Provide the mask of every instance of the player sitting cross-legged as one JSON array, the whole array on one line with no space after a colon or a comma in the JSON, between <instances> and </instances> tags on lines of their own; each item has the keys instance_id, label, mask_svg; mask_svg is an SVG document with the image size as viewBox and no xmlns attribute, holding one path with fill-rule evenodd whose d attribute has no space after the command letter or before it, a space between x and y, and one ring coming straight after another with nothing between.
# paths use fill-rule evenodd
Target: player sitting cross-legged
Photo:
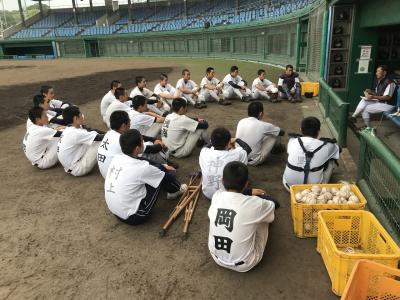
<instances>
[{"instance_id":1,"label":"player sitting cross-legged","mask_svg":"<svg viewBox=\"0 0 400 300\"><path fill-rule=\"evenodd\" d=\"M257 71L258 77L253 81L252 88L252 98L261 100L265 99L269 100L274 103L276 102L280 102L280 99L278 99L278 89L275 84L265 78L265 70L261 69Z\"/></svg>"},{"instance_id":2,"label":"player sitting cross-legged","mask_svg":"<svg viewBox=\"0 0 400 300\"><path fill-rule=\"evenodd\" d=\"M211 199L214 193L222 187L222 173L226 164L232 161L240 161L247 165L247 155L251 152L251 148L246 143L239 139L231 138L230 132L225 128L220 127L213 130L211 134L211 146L202 148L199 158L199 163L202 174L202 191L206 198Z\"/></svg>"},{"instance_id":3,"label":"player sitting cross-legged","mask_svg":"<svg viewBox=\"0 0 400 300\"><path fill-rule=\"evenodd\" d=\"M136 129L131 129L121 135L119 140L121 149L123 154L116 155L110 164L106 177L104 186L106 203L111 212L120 220L130 225L137 225L147 221L158 197L161 187L167 191L167 199L173 199L179 196L187 190L187 185L179 183L175 176L175 169L167 165L162 165L151 162L139 157L144 148L142 136Z\"/></svg>"},{"instance_id":4,"label":"player sitting cross-legged","mask_svg":"<svg viewBox=\"0 0 400 300\"><path fill-rule=\"evenodd\" d=\"M54 89L52 86L45 85L40 87L40 94L42 94L45 98L49 100L49 109L61 114L63 109L67 107L71 106L71 104L67 102L64 102L60 100L54 99L55 96Z\"/></svg>"},{"instance_id":5,"label":"player sitting cross-legged","mask_svg":"<svg viewBox=\"0 0 400 300\"><path fill-rule=\"evenodd\" d=\"M101 141L104 136L103 132L85 128L84 121L84 117L77 106L71 106L64 109L63 114L63 118L68 125L62 133L58 146L58 159L63 166L66 172L74 176L82 176L88 174L96 164L97 160L97 150Z\"/></svg>"},{"instance_id":6,"label":"player sitting cross-legged","mask_svg":"<svg viewBox=\"0 0 400 300\"><path fill-rule=\"evenodd\" d=\"M274 211L279 205L276 201L266 195L266 192L260 189L246 190L248 183L248 170L246 165L238 161L234 161L227 164L224 169L222 181L225 190L217 190L212 198L211 205L208 211L209 223L209 231L208 246L212 257L217 264L223 267L239 272L247 272L255 266L261 261L268 237L268 225L274 221Z\"/></svg>"},{"instance_id":7,"label":"player sitting cross-legged","mask_svg":"<svg viewBox=\"0 0 400 300\"><path fill-rule=\"evenodd\" d=\"M210 142L207 133L208 124L206 120L190 118L185 115L187 112L187 101L179 97L172 102L172 113L167 116L162 127L161 134L162 140L168 148L172 156L179 158L189 156L196 145L200 142L203 144Z\"/></svg>"},{"instance_id":8,"label":"player sitting cross-legged","mask_svg":"<svg viewBox=\"0 0 400 300\"><path fill-rule=\"evenodd\" d=\"M160 77L159 83L155 86L154 91L154 93L160 97L161 101L163 101L163 106L164 110L169 111L171 111L172 101L175 99L180 97L180 91L177 91L172 85L168 83L168 76L165 74L161 74Z\"/></svg>"},{"instance_id":9,"label":"player sitting cross-legged","mask_svg":"<svg viewBox=\"0 0 400 300\"><path fill-rule=\"evenodd\" d=\"M109 129L110 127L110 118L111 114L115 111L126 111L128 114L132 109L126 103L128 100L128 96L126 91L124 87L119 87L115 89L114 94L115 99L112 102L108 107L104 116L103 120L106 124Z\"/></svg>"},{"instance_id":10,"label":"player sitting cross-legged","mask_svg":"<svg viewBox=\"0 0 400 300\"><path fill-rule=\"evenodd\" d=\"M106 133L98 149L97 158L99 169L104 179L107 173L108 168L113 158L117 155L122 153L119 141L120 135L130 130L130 119L128 113L124 111L114 111L110 117L110 130ZM151 137L143 136L144 144L144 150L141 156L162 164L168 163L167 162L168 155L163 151L167 149L166 148L162 141Z\"/></svg>"},{"instance_id":11,"label":"player sitting cross-legged","mask_svg":"<svg viewBox=\"0 0 400 300\"><path fill-rule=\"evenodd\" d=\"M48 118L45 110L41 107L34 107L29 110L29 119L31 120L32 124L27 130L23 140L23 149L28 160L35 166L41 169L46 169L51 167L58 163L57 150L57 145L62 132L48 127Z\"/></svg>"},{"instance_id":12,"label":"player sitting cross-legged","mask_svg":"<svg viewBox=\"0 0 400 300\"><path fill-rule=\"evenodd\" d=\"M218 80L215 76L215 72L214 68L210 67L209 66L206 70L206 75L202 80L200 84L201 89L200 93L206 102L207 101L216 101L221 105L229 105L232 103L228 100L225 100L222 91L224 84Z\"/></svg>"},{"instance_id":13,"label":"player sitting cross-legged","mask_svg":"<svg viewBox=\"0 0 400 300\"><path fill-rule=\"evenodd\" d=\"M118 80L113 80L110 85L110 89L106 95L104 95L101 101L100 110L102 118L104 119L108 106L115 100L115 98L114 94L116 89L122 86L121 82Z\"/></svg>"},{"instance_id":14,"label":"player sitting cross-legged","mask_svg":"<svg viewBox=\"0 0 400 300\"><path fill-rule=\"evenodd\" d=\"M190 79L191 77L190 71L188 69L184 69L182 72L182 78L178 80L177 84L176 85L176 89L181 93L181 97L183 98L195 107L198 108L206 108L205 100L202 94L199 93L200 89L194 81Z\"/></svg>"},{"instance_id":15,"label":"player sitting cross-legged","mask_svg":"<svg viewBox=\"0 0 400 300\"><path fill-rule=\"evenodd\" d=\"M284 73L280 75L278 82L279 97L282 99L287 99L292 103L298 102L302 102L301 95L301 87L298 73L297 73L293 71L293 66L291 65L287 65Z\"/></svg>"},{"instance_id":16,"label":"player sitting cross-legged","mask_svg":"<svg viewBox=\"0 0 400 300\"><path fill-rule=\"evenodd\" d=\"M236 97L241 99L242 101L249 102L251 94L251 90L246 87L246 83L239 75L239 70L237 66L232 66L229 74L227 74L223 80L223 91L224 99L231 99Z\"/></svg>"},{"instance_id":17,"label":"player sitting cross-legged","mask_svg":"<svg viewBox=\"0 0 400 300\"><path fill-rule=\"evenodd\" d=\"M57 127L66 125L60 114L55 111L53 111L49 110L49 105L50 101L45 97L42 95L35 95L33 98L33 107L40 107L45 110L48 120L48 126L52 128L57 128ZM29 127L33 125L33 124L29 117L26 124L27 131Z\"/></svg>"}]
</instances>

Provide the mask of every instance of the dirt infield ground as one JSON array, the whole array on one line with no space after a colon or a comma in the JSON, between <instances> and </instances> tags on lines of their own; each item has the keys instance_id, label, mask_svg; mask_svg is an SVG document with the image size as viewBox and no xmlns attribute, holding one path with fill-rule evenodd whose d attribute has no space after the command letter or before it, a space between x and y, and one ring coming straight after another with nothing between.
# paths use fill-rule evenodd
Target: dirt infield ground
<instances>
[{"instance_id":1,"label":"dirt infield ground","mask_svg":"<svg viewBox=\"0 0 400 300\"><path fill-rule=\"evenodd\" d=\"M0 299L62 298L99 299L168 299L207 299L336 299L330 288L330 281L321 258L316 251L316 239L297 239L293 233L288 193L282 188L281 177L286 159L285 155L273 155L264 166L250 169L252 185L265 189L281 201L281 207L276 213L276 221L272 224L265 254L259 266L244 275L220 268L212 261L207 248L208 225L207 212L209 202L201 197L189 230L191 234L187 240L182 239L182 219L178 220L163 239L157 234L176 201L165 201L165 194L161 194L149 223L136 227L131 227L121 223L109 213L104 200L103 180L98 170L83 178L74 178L65 174L61 166L44 171L37 170L28 163L21 149L21 143L25 130L26 113L32 97L41 84L48 82L55 87L58 98L79 104L90 126L105 129L99 114L100 99L107 91L109 81L115 78L120 79L126 87L132 88L134 76L144 74L149 77L148 86L153 89L157 74L168 71L172 84L176 82L183 66L191 68L194 80L199 81L202 72L212 61L203 61L142 59L93 59L87 60L29 61L18 62L0 61L0 130L1 150L0 189L1 193L0 210ZM289 131L297 131L303 114L303 107L316 107L311 99L301 104L283 103L279 104L265 103L266 119ZM213 129L219 125L227 126L234 134L237 121L246 116L246 103L235 102L231 107L222 107L213 103L200 112L191 109L189 114L207 118ZM180 160L179 179L186 182L188 173L198 169L198 148L190 158ZM259 65L240 62L239 66L246 79L250 80ZM231 61L213 61L221 80ZM344 169L336 170L335 179L347 179ZM279 70L268 67L268 72L275 77Z\"/></svg>"}]
</instances>

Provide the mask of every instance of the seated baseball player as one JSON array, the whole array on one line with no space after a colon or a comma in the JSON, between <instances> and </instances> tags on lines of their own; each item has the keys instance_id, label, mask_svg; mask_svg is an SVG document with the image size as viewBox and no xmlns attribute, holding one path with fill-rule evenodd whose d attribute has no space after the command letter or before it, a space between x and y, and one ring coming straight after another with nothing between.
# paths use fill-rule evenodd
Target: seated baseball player
<instances>
[{"instance_id":1,"label":"seated baseball player","mask_svg":"<svg viewBox=\"0 0 400 300\"><path fill-rule=\"evenodd\" d=\"M275 84L265 78L265 70L261 69L257 71L258 77L253 81L252 88L252 98L256 100L258 99L261 100L265 100L263 99L270 100L274 103L280 101L277 96L278 96L278 89Z\"/></svg>"},{"instance_id":2,"label":"seated baseball player","mask_svg":"<svg viewBox=\"0 0 400 300\"><path fill-rule=\"evenodd\" d=\"M272 124L262 121L264 115L263 104L258 101L248 104L248 117L239 121L236 132L236 137L247 143L252 150L248 157L248 164L253 166L262 164L266 160L272 149L276 146L278 150L280 143L280 136L284 136L284 130Z\"/></svg>"},{"instance_id":3,"label":"seated baseball player","mask_svg":"<svg viewBox=\"0 0 400 300\"><path fill-rule=\"evenodd\" d=\"M393 96L396 87L394 82L389 79L387 75L388 69L386 65L379 65L376 70L376 77L374 81L374 91L366 90L364 93L364 97L362 97L354 112L350 121L355 123L358 115L361 114L364 122L365 126L370 127L370 114L373 114L390 111L394 110Z\"/></svg>"},{"instance_id":4,"label":"seated baseball player","mask_svg":"<svg viewBox=\"0 0 400 300\"><path fill-rule=\"evenodd\" d=\"M33 98L33 107L40 107L46 111L46 113L48 120L48 124L47 126L52 128L56 128L60 126L64 126L66 125L60 114L55 111L49 110L49 105L50 101L45 97L42 95L35 95ZM32 122L29 117L26 124L27 129L34 124Z\"/></svg>"},{"instance_id":5,"label":"seated baseball player","mask_svg":"<svg viewBox=\"0 0 400 300\"><path fill-rule=\"evenodd\" d=\"M226 164L232 161L239 161L247 165L247 156L251 151L250 147L243 141L239 139L232 138L228 129L219 127L213 130L211 134L211 147L203 147L199 156L199 163L202 175L202 191L206 198L211 199L215 192L222 187L222 173Z\"/></svg>"},{"instance_id":6,"label":"seated baseball player","mask_svg":"<svg viewBox=\"0 0 400 300\"><path fill-rule=\"evenodd\" d=\"M104 136L102 132L94 130L91 131L85 128L83 115L76 106L71 106L64 109L63 114L63 118L68 125L63 132L60 140L58 144L58 159L63 166L66 172L74 176L82 176L88 174L93 169L97 162L97 150Z\"/></svg>"},{"instance_id":7,"label":"seated baseball player","mask_svg":"<svg viewBox=\"0 0 400 300\"><path fill-rule=\"evenodd\" d=\"M218 265L238 272L247 272L255 266L261 261L268 238L268 231L269 223L274 222L275 202L270 201L265 191L258 189L253 189L250 195L242 194L248 184L248 170L246 165L237 161L227 163L223 171L223 176L222 180L225 190L219 190L214 193L208 213L209 221L209 230L208 247L212 257Z\"/></svg>"},{"instance_id":8,"label":"seated baseball player","mask_svg":"<svg viewBox=\"0 0 400 300\"><path fill-rule=\"evenodd\" d=\"M103 120L106 124L109 129L110 127L110 117L113 112L116 111L120 110L125 111L129 113L132 109L125 103L128 101L128 96L126 91L124 87L119 87L115 89L114 94L115 99L112 102L108 107L104 116Z\"/></svg>"},{"instance_id":9,"label":"seated baseball player","mask_svg":"<svg viewBox=\"0 0 400 300\"><path fill-rule=\"evenodd\" d=\"M200 143L204 144L209 142L207 131L208 125L207 121L200 119L193 119L186 116L187 110L187 104L186 100L182 98L177 98L172 103L172 113L167 116L162 127L161 134L162 140L169 150L171 155L178 158L189 156L196 145Z\"/></svg>"},{"instance_id":10,"label":"seated baseball player","mask_svg":"<svg viewBox=\"0 0 400 300\"><path fill-rule=\"evenodd\" d=\"M41 107L34 107L30 109L28 114L32 124L27 130L23 140L23 149L26 156L33 165L41 169L46 169L56 165L58 161L57 152L57 145L62 132L48 127L48 119L46 111Z\"/></svg>"},{"instance_id":11,"label":"seated baseball player","mask_svg":"<svg viewBox=\"0 0 400 300\"><path fill-rule=\"evenodd\" d=\"M122 151L119 142L120 135L126 132L130 129L130 119L128 113L124 111L114 111L110 117L110 130L106 133L98 149L97 158L99 169L104 179L106 177L107 171L110 163L115 156L122 153ZM162 164L168 163L167 159L167 155L164 151L165 147L161 140L157 140L151 137L143 136L144 144L144 150L141 156Z\"/></svg>"},{"instance_id":12,"label":"seated baseball player","mask_svg":"<svg viewBox=\"0 0 400 300\"><path fill-rule=\"evenodd\" d=\"M177 84L176 85L176 90L180 91L181 97L197 108L206 108L207 106L204 99L200 93L199 94L200 89L194 81L190 79L191 77L190 71L188 69L184 69L182 72L182 78L178 80Z\"/></svg>"},{"instance_id":13,"label":"seated baseball player","mask_svg":"<svg viewBox=\"0 0 400 300\"><path fill-rule=\"evenodd\" d=\"M121 221L130 225L137 225L147 221L158 197L161 187L167 191L167 199L173 199L179 196L187 190L187 186L178 182L175 176L175 169L167 165L162 165L151 162L139 157L144 148L142 136L136 129L131 129L121 135L119 140L123 154L116 155L110 164L106 177L104 186L106 203L111 212Z\"/></svg>"},{"instance_id":14,"label":"seated baseball player","mask_svg":"<svg viewBox=\"0 0 400 300\"><path fill-rule=\"evenodd\" d=\"M54 90L54 88L50 86L44 85L45 86L41 86L40 93L42 95L47 99L49 100L49 110L53 110L59 113L62 113L62 110L71 105L70 103L59 100L54 99L55 95Z\"/></svg>"},{"instance_id":15,"label":"seated baseball player","mask_svg":"<svg viewBox=\"0 0 400 300\"><path fill-rule=\"evenodd\" d=\"M201 89L200 94L204 99L206 101L216 101L221 105L229 105L232 103L228 100L225 100L223 95L222 90L224 84L218 80L215 76L215 72L214 68L210 67L209 66L206 70L206 75L202 80L200 85Z\"/></svg>"},{"instance_id":16,"label":"seated baseball player","mask_svg":"<svg viewBox=\"0 0 400 300\"><path fill-rule=\"evenodd\" d=\"M335 140L324 138L318 139L321 123L316 117L307 117L301 121L301 129L302 135L289 134L288 148L287 146L288 160L283 176L283 183L285 188L290 192L290 186L296 184L314 184L329 183L333 171L336 166L336 160L338 160L341 149L337 144Z\"/></svg>"},{"instance_id":17,"label":"seated baseball player","mask_svg":"<svg viewBox=\"0 0 400 300\"><path fill-rule=\"evenodd\" d=\"M251 94L251 90L246 87L246 83L239 75L239 71L237 66L232 66L230 70L230 74L227 74L223 80L223 91L224 99L240 98L243 101L248 102L250 99Z\"/></svg>"},{"instance_id":18,"label":"seated baseball player","mask_svg":"<svg viewBox=\"0 0 400 300\"><path fill-rule=\"evenodd\" d=\"M171 110L172 101L180 96L180 92L176 90L173 86L168 83L168 76L165 74L161 74L159 83L155 86L154 90L154 94L158 95L159 96L161 101L163 101L163 106L164 110L169 111Z\"/></svg>"},{"instance_id":19,"label":"seated baseball player","mask_svg":"<svg viewBox=\"0 0 400 300\"><path fill-rule=\"evenodd\" d=\"M281 74L279 78L278 83L279 97L282 99L288 99L291 103L300 102L302 101L301 96L301 87L298 73L294 72L293 70L293 66L291 65L287 65L286 68L285 73Z\"/></svg>"},{"instance_id":20,"label":"seated baseball player","mask_svg":"<svg viewBox=\"0 0 400 300\"><path fill-rule=\"evenodd\" d=\"M169 111L164 110L162 101L160 99L159 101L159 96L154 93L146 87L147 83L146 78L142 76L137 76L136 79L136 86L131 92L129 98L133 99L135 96L139 95L143 96L147 99L148 105L148 110L153 112L159 115L164 116L169 113L167 112Z\"/></svg>"},{"instance_id":21,"label":"seated baseball player","mask_svg":"<svg viewBox=\"0 0 400 300\"><path fill-rule=\"evenodd\" d=\"M101 101L100 108L101 115L104 120L105 116L108 107L115 99L114 93L116 89L122 86L121 82L117 80L113 80L110 85L111 87L108 93L104 96L103 97Z\"/></svg>"},{"instance_id":22,"label":"seated baseball player","mask_svg":"<svg viewBox=\"0 0 400 300\"><path fill-rule=\"evenodd\" d=\"M138 95L133 98L132 103L133 109L129 113L131 121L131 129L137 129L141 134L146 136L155 137L159 135L161 131L162 123L164 122L165 118L152 112L149 112L147 108L147 99L143 96Z\"/></svg>"}]
</instances>

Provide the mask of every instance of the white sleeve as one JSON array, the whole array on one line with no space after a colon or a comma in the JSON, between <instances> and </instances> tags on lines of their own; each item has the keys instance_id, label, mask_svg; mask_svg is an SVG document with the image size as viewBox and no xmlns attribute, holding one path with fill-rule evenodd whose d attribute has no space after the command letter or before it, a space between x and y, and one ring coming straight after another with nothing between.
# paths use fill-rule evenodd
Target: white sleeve
<instances>
[{"instance_id":1,"label":"white sleeve","mask_svg":"<svg viewBox=\"0 0 400 300\"><path fill-rule=\"evenodd\" d=\"M284 81L282 78L279 78L278 82L278 86L282 86Z\"/></svg>"},{"instance_id":2,"label":"white sleeve","mask_svg":"<svg viewBox=\"0 0 400 300\"><path fill-rule=\"evenodd\" d=\"M153 94L154 93L150 90L146 88L144 88L143 91L144 96L148 98L150 98Z\"/></svg>"},{"instance_id":3,"label":"white sleeve","mask_svg":"<svg viewBox=\"0 0 400 300\"><path fill-rule=\"evenodd\" d=\"M197 83L192 80L190 80L191 86L192 84L192 89L194 89L198 87L198 85L196 84Z\"/></svg>"},{"instance_id":4,"label":"white sleeve","mask_svg":"<svg viewBox=\"0 0 400 300\"><path fill-rule=\"evenodd\" d=\"M177 82L176 87L176 89L178 89L182 88L183 84L183 80L181 79L180 78Z\"/></svg>"},{"instance_id":5,"label":"white sleeve","mask_svg":"<svg viewBox=\"0 0 400 300\"><path fill-rule=\"evenodd\" d=\"M236 145L235 149L231 150L234 151L237 155L237 161L239 161L247 165L248 161L247 152L241 147L237 145Z\"/></svg>"},{"instance_id":6,"label":"white sleeve","mask_svg":"<svg viewBox=\"0 0 400 300\"><path fill-rule=\"evenodd\" d=\"M186 116L183 116L181 120L182 120L182 124L181 125L187 130L191 132L195 132L197 128L198 122Z\"/></svg>"},{"instance_id":7,"label":"white sleeve","mask_svg":"<svg viewBox=\"0 0 400 300\"><path fill-rule=\"evenodd\" d=\"M297 77L299 76L295 77L295 83L300 83L299 77Z\"/></svg>"},{"instance_id":8,"label":"white sleeve","mask_svg":"<svg viewBox=\"0 0 400 300\"><path fill-rule=\"evenodd\" d=\"M263 123L263 134L266 135L271 135L278 136L280 131L280 128L271 124L264 122Z\"/></svg>"},{"instance_id":9,"label":"white sleeve","mask_svg":"<svg viewBox=\"0 0 400 300\"><path fill-rule=\"evenodd\" d=\"M231 80L230 74L229 74L225 76L223 80L223 81L225 84L229 84L229 80L230 82Z\"/></svg>"},{"instance_id":10,"label":"white sleeve","mask_svg":"<svg viewBox=\"0 0 400 300\"><path fill-rule=\"evenodd\" d=\"M77 142L78 144L82 144L91 145L93 142L98 133L96 131L92 131L90 132L83 129L81 129L80 131L79 129L79 134L77 136Z\"/></svg>"},{"instance_id":11,"label":"white sleeve","mask_svg":"<svg viewBox=\"0 0 400 300\"><path fill-rule=\"evenodd\" d=\"M265 80L265 86L267 87L272 85L274 84L270 81L266 79Z\"/></svg>"},{"instance_id":12,"label":"white sleeve","mask_svg":"<svg viewBox=\"0 0 400 300\"><path fill-rule=\"evenodd\" d=\"M338 145L336 144L329 144L330 146L330 150L329 148L330 152L329 159L337 159L335 160L339 159L340 151L340 149Z\"/></svg>"},{"instance_id":13,"label":"white sleeve","mask_svg":"<svg viewBox=\"0 0 400 300\"><path fill-rule=\"evenodd\" d=\"M45 140L49 140L53 139L57 131L54 129L47 127L41 126L40 137Z\"/></svg>"},{"instance_id":14,"label":"white sleeve","mask_svg":"<svg viewBox=\"0 0 400 300\"><path fill-rule=\"evenodd\" d=\"M162 92L160 84L157 84L154 89L154 93L158 95L162 93Z\"/></svg>"},{"instance_id":15,"label":"white sleeve","mask_svg":"<svg viewBox=\"0 0 400 300\"><path fill-rule=\"evenodd\" d=\"M165 175L165 173L159 169L151 165L150 165L145 168L144 167L144 171L141 177L141 181L145 184L147 184L153 187L153 188L157 188L159 186Z\"/></svg>"},{"instance_id":16,"label":"white sleeve","mask_svg":"<svg viewBox=\"0 0 400 300\"><path fill-rule=\"evenodd\" d=\"M274 221L274 217L275 205L272 201L270 201L260 198L262 201L261 200L260 214L259 218L260 222L271 223Z\"/></svg>"},{"instance_id":17,"label":"white sleeve","mask_svg":"<svg viewBox=\"0 0 400 300\"><path fill-rule=\"evenodd\" d=\"M129 96L130 98L134 98L137 94L138 96L138 91L136 90L139 90L135 87L131 92Z\"/></svg>"},{"instance_id":18,"label":"white sleeve","mask_svg":"<svg viewBox=\"0 0 400 300\"><path fill-rule=\"evenodd\" d=\"M206 87L204 86L207 85L207 78L205 77L201 80L200 87L202 88Z\"/></svg>"},{"instance_id":19,"label":"white sleeve","mask_svg":"<svg viewBox=\"0 0 400 300\"><path fill-rule=\"evenodd\" d=\"M50 107L55 108L61 108L61 107L63 103L63 102L59 100L53 99L54 100L50 100Z\"/></svg>"},{"instance_id":20,"label":"white sleeve","mask_svg":"<svg viewBox=\"0 0 400 300\"><path fill-rule=\"evenodd\" d=\"M392 97L395 89L395 85L394 83L390 83L386 88L383 94L383 96L388 96Z\"/></svg>"},{"instance_id":21,"label":"white sleeve","mask_svg":"<svg viewBox=\"0 0 400 300\"><path fill-rule=\"evenodd\" d=\"M132 114L130 114L131 122L131 129L133 125L133 127L140 126L151 126L155 121L155 117L151 116L141 113L142 114L137 114L132 116Z\"/></svg>"}]
</instances>

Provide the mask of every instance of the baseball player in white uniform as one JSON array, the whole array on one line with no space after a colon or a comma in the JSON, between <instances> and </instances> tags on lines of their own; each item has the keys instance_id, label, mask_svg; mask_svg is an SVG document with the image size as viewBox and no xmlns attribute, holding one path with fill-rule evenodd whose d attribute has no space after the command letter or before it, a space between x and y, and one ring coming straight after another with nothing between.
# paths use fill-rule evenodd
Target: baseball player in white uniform
<instances>
[{"instance_id":1,"label":"baseball player in white uniform","mask_svg":"<svg viewBox=\"0 0 400 300\"><path fill-rule=\"evenodd\" d=\"M224 105L229 105L232 103L228 100L225 100L223 94L222 89L224 85L222 81L221 83L215 76L215 72L214 68L210 67L209 66L206 70L206 75L202 80L200 84L200 89L201 87L200 93L206 102L207 101L217 101L219 104Z\"/></svg>"},{"instance_id":2,"label":"baseball player in white uniform","mask_svg":"<svg viewBox=\"0 0 400 300\"><path fill-rule=\"evenodd\" d=\"M121 82L117 80L113 80L111 83L111 88L108 93L104 96L103 97L101 101L100 108L101 115L104 121L105 118L105 115L108 107L115 99L114 93L116 89L122 86Z\"/></svg>"},{"instance_id":3,"label":"baseball player in white uniform","mask_svg":"<svg viewBox=\"0 0 400 300\"><path fill-rule=\"evenodd\" d=\"M314 184L329 183L333 171L336 166L336 160L339 160L340 149L335 140L327 139L318 139L320 128L320 121L314 117L306 117L301 124L301 129L303 136L299 135L290 135L287 149L288 159L286 167L283 176L283 183L285 188L290 192L290 186L296 184Z\"/></svg>"},{"instance_id":4,"label":"baseball player in white uniform","mask_svg":"<svg viewBox=\"0 0 400 300\"><path fill-rule=\"evenodd\" d=\"M255 266L261 261L268 238L268 225L274 221L274 214L276 202L270 201L265 191L258 189L252 189L250 195L246 195L242 193L248 183L248 171L246 165L237 161L227 163L223 171L223 183L225 190L219 190L214 193L208 213L209 221L209 231L208 246L211 256L218 265L239 272L247 272Z\"/></svg>"},{"instance_id":5,"label":"baseball player in white uniform","mask_svg":"<svg viewBox=\"0 0 400 300\"><path fill-rule=\"evenodd\" d=\"M364 91L364 97L361 97L361 100L358 105L350 120L352 122L356 122L356 117L361 114L366 127L370 127L370 114L380 113L394 110L395 107L392 99L394 94L395 88L395 83L388 78L387 75L388 70L387 66L382 65L377 67L376 72L376 78L374 84L374 93L370 93L369 91Z\"/></svg>"},{"instance_id":6,"label":"baseball player in white uniform","mask_svg":"<svg viewBox=\"0 0 400 300\"><path fill-rule=\"evenodd\" d=\"M198 140L208 144L209 140L207 133L208 124L207 121L199 119L193 119L186 116L187 110L187 104L186 100L182 98L178 98L173 101L172 106L172 113L167 116L162 127L161 134L162 140L169 150L171 155L178 158L189 156L198 142Z\"/></svg>"},{"instance_id":7,"label":"baseball player in white uniform","mask_svg":"<svg viewBox=\"0 0 400 300\"><path fill-rule=\"evenodd\" d=\"M162 125L165 119L165 118L152 112L147 112L147 99L143 96L138 95L134 97L132 101L133 109L129 113L131 121L131 129L136 129L143 135L154 137L158 136L160 134Z\"/></svg>"},{"instance_id":8,"label":"baseball player in white uniform","mask_svg":"<svg viewBox=\"0 0 400 300\"><path fill-rule=\"evenodd\" d=\"M278 89L275 84L270 81L267 79L265 79L265 70L261 69L257 71L258 77L254 79L252 86L252 98L256 100L258 99L262 100L264 99L271 100L271 102L277 102L281 100L277 98L278 94Z\"/></svg>"},{"instance_id":9,"label":"baseball player in white uniform","mask_svg":"<svg viewBox=\"0 0 400 300\"><path fill-rule=\"evenodd\" d=\"M83 127L84 118L78 107L74 106L70 106L63 110L63 117L68 125L63 132L60 140L58 144L58 159L63 166L66 172L74 176L82 176L89 173L97 163L97 152L100 142L105 137L103 133L96 131L89 131Z\"/></svg>"},{"instance_id":10,"label":"baseball player in white uniform","mask_svg":"<svg viewBox=\"0 0 400 300\"><path fill-rule=\"evenodd\" d=\"M126 132L130 129L130 119L128 113L124 111L114 111L110 117L110 130L106 133L98 148L97 157L98 167L104 179L107 173L108 168L113 158L117 155L122 153L119 141L120 135ZM164 151L165 147L161 140L157 140L151 137L143 136L144 144L144 152L138 156L144 157L162 164L168 163L168 155Z\"/></svg>"},{"instance_id":11,"label":"baseball player in white uniform","mask_svg":"<svg viewBox=\"0 0 400 300\"><path fill-rule=\"evenodd\" d=\"M246 83L244 81L239 75L239 70L237 66L232 66L230 70L230 74L227 74L223 80L223 91L224 99L240 98L243 101L248 102L250 99L251 94L251 90L246 87Z\"/></svg>"},{"instance_id":12,"label":"baseball player in white uniform","mask_svg":"<svg viewBox=\"0 0 400 300\"><path fill-rule=\"evenodd\" d=\"M49 109L52 110L53 110L59 113L62 113L62 110L71 105L70 103L64 102L60 100L54 99L55 95L54 90L54 88L50 86L44 85L45 86L41 86L40 93L41 94L47 99L49 100Z\"/></svg>"},{"instance_id":13,"label":"baseball player in white uniform","mask_svg":"<svg viewBox=\"0 0 400 300\"><path fill-rule=\"evenodd\" d=\"M145 77L141 76L137 76L136 79L136 86L131 92L129 97L132 99L136 96L139 95L143 96L147 99L148 103L148 110L162 116L165 116L167 111L163 108L163 103L160 99L159 101L159 96L147 88L147 82Z\"/></svg>"},{"instance_id":14,"label":"baseball player in white uniform","mask_svg":"<svg viewBox=\"0 0 400 300\"><path fill-rule=\"evenodd\" d=\"M211 135L211 147L203 147L199 156L199 163L202 175L202 191L206 198L211 199L215 192L222 187L222 176L223 170L226 164L232 161L239 161L247 165L247 154L251 152L250 148L246 143L239 139L231 138L230 132L225 128L215 128Z\"/></svg>"},{"instance_id":15,"label":"baseball player in white uniform","mask_svg":"<svg viewBox=\"0 0 400 300\"><path fill-rule=\"evenodd\" d=\"M159 83L155 86L154 90L154 94L158 95L163 102L163 106L164 110L169 111L171 110L172 101L175 99L180 97L180 91L177 91L173 86L168 83L168 76L165 74L161 74Z\"/></svg>"},{"instance_id":16,"label":"baseball player in white uniform","mask_svg":"<svg viewBox=\"0 0 400 300\"><path fill-rule=\"evenodd\" d=\"M275 125L262 121L264 114L263 105L260 101L256 101L249 104L248 109L248 117L240 120L237 126L236 137L247 143L252 150L248 157L248 165L258 165L263 163L266 159L275 145L280 145L280 136L284 135L284 131Z\"/></svg>"},{"instance_id":17,"label":"baseball player in white uniform","mask_svg":"<svg viewBox=\"0 0 400 300\"><path fill-rule=\"evenodd\" d=\"M181 97L183 98L195 107L198 108L206 108L205 100L203 96L199 93L200 89L196 83L192 80L190 79L191 77L190 71L188 69L184 69L182 72L182 78L178 80L177 84L176 85L176 89L181 93Z\"/></svg>"},{"instance_id":18,"label":"baseball player in white uniform","mask_svg":"<svg viewBox=\"0 0 400 300\"><path fill-rule=\"evenodd\" d=\"M35 95L33 98L33 107L40 107L45 110L48 120L48 124L47 126L54 129L60 126L64 126L66 125L60 114L55 111L49 109L50 102L47 98L42 95ZM29 127L33 125L32 121L28 117L26 125L28 131Z\"/></svg>"},{"instance_id":19,"label":"baseball player in white uniform","mask_svg":"<svg viewBox=\"0 0 400 300\"><path fill-rule=\"evenodd\" d=\"M32 124L27 130L23 140L23 149L26 156L33 165L41 169L46 169L56 165L58 161L57 152L57 145L62 132L48 127L48 118L45 110L40 107L34 107L30 109L28 114Z\"/></svg>"},{"instance_id":20,"label":"baseball player in white uniform","mask_svg":"<svg viewBox=\"0 0 400 300\"><path fill-rule=\"evenodd\" d=\"M113 101L108 107L104 116L103 120L106 124L109 129L110 127L110 118L111 114L115 111L124 111L128 113L133 110L125 103L128 101L128 96L126 91L124 87L120 87L116 89L115 88L114 95L115 99Z\"/></svg>"},{"instance_id":21,"label":"baseball player in white uniform","mask_svg":"<svg viewBox=\"0 0 400 300\"><path fill-rule=\"evenodd\" d=\"M106 203L111 212L121 221L130 225L137 225L147 221L158 197L161 187L167 191L167 199L173 199L179 196L187 190L187 186L178 182L175 176L175 169L167 165L162 165L151 162L139 157L142 152L144 147L142 137L137 130L131 129L124 133L120 137L120 144L123 154L116 155L110 164L107 173L104 186Z\"/></svg>"}]
</instances>

